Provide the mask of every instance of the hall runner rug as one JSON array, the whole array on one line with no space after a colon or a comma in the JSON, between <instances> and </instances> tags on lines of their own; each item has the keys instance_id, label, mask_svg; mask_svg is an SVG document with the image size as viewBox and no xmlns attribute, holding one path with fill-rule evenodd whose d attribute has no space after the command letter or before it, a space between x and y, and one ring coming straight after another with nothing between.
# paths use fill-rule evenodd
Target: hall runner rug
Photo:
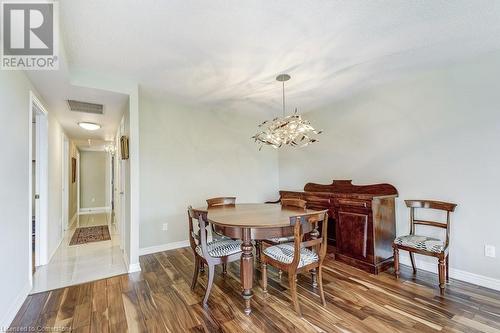
<instances>
[{"instance_id":1,"label":"hall runner rug","mask_svg":"<svg viewBox=\"0 0 500 333\"><path fill-rule=\"evenodd\" d=\"M97 226L85 227L77 228L74 233L69 244L70 245L78 245L87 243L111 240L109 230L107 225Z\"/></svg>"}]
</instances>

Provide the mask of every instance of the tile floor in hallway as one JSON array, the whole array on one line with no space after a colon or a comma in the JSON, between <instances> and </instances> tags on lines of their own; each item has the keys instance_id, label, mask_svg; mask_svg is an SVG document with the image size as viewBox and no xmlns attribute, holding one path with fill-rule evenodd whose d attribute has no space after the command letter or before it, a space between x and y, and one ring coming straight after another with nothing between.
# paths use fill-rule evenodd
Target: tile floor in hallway
<instances>
[{"instance_id":1,"label":"tile floor in hallway","mask_svg":"<svg viewBox=\"0 0 500 333\"><path fill-rule=\"evenodd\" d=\"M67 231L65 236L48 265L37 267L36 271L33 277L33 287L31 294L82 283L126 273L127 271L119 244L119 236L114 227L110 227L111 240L70 246L69 243L74 232L77 224L81 227L100 225L107 225L111 215L107 213L95 214L79 215L79 221L75 222L75 226Z\"/></svg>"}]
</instances>

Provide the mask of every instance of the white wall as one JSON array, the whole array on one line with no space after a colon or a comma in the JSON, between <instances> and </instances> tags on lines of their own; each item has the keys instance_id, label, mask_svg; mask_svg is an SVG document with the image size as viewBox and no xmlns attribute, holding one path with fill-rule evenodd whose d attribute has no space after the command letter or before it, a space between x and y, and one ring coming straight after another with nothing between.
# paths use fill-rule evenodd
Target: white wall
<instances>
[{"instance_id":1,"label":"white wall","mask_svg":"<svg viewBox=\"0 0 500 333\"><path fill-rule=\"evenodd\" d=\"M20 306L19 302L23 302L26 295L30 288L29 283L30 268L28 264L29 260L29 222L30 218L29 205L30 196L29 181L29 128L30 124L29 109L29 91L32 87L29 81L21 71L10 71L0 70L0 141L4 144L0 144L0 155L2 159L0 166L0 208L2 216L0 220L0 266L2 270L0 277L0 327L7 327Z\"/></svg>"},{"instance_id":2,"label":"white wall","mask_svg":"<svg viewBox=\"0 0 500 333\"><path fill-rule=\"evenodd\" d=\"M29 154L29 129L31 125L30 102L29 94L30 90L36 94L34 87L22 71L0 71L0 139L3 143L0 147L0 155L3 159L0 168L0 210L2 214L0 240L0 267L4 267L0 281L0 327L7 327L31 288L30 284L31 268L29 257L31 238L31 213L29 209L30 194L29 181L29 165L31 161ZM52 255L62 239L61 231L62 215L62 190L61 175L62 128L56 119L52 116L49 109L48 124L49 141L48 154L49 162L48 169L49 184L48 203L48 240L47 244L48 254Z\"/></svg>"},{"instance_id":3,"label":"white wall","mask_svg":"<svg viewBox=\"0 0 500 333\"><path fill-rule=\"evenodd\" d=\"M140 249L188 239L187 216L187 205L206 206L205 199L216 196L237 196L238 202L261 202L277 198L278 182L277 152L265 150L259 152L258 147L250 138L255 132L260 119L251 118L213 111L195 111L163 99L158 99L148 96L140 96L140 205L141 209L140 228ZM168 231L162 231L162 223L168 223Z\"/></svg>"},{"instance_id":4,"label":"white wall","mask_svg":"<svg viewBox=\"0 0 500 333\"><path fill-rule=\"evenodd\" d=\"M500 198L500 152L498 148L500 141L500 57L497 53L474 59L467 63L454 65L436 70L409 75L402 80L367 90L333 104L329 108L309 113L305 116L317 127L325 130L318 143L301 150L284 150L279 155L280 188L300 190L306 182L330 183L332 179L353 179L356 184L387 182L392 184L400 191L397 206L397 235L408 234L408 212L402 200L413 198L425 198L456 202L458 206L452 220L450 266L456 269L500 279L500 257L493 259L484 256L484 244L493 244L500 251L500 226L497 209Z\"/></svg>"},{"instance_id":5,"label":"white wall","mask_svg":"<svg viewBox=\"0 0 500 333\"><path fill-rule=\"evenodd\" d=\"M48 189L48 226L47 231L48 239L47 248L50 261L50 259L56 250L63 238L61 225L63 220L62 217L62 166L62 147L63 143L62 141L63 129L53 114L52 115L49 109L48 112Z\"/></svg>"},{"instance_id":6,"label":"white wall","mask_svg":"<svg viewBox=\"0 0 500 333\"><path fill-rule=\"evenodd\" d=\"M0 71L0 138L2 142L0 154L3 158L4 163L0 163L0 210L2 214L0 241L0 265L4 268L0 282L0 321L0 327L7 327L25 298L27 293L30 289L31 263L29 262L31 222L31 214L29 210L30 192L29 183L29 164L31 160L29 154L29 129L31 122L29 95L30 90L37 94L31 83L23 72L17 71ZM51 115L49 109L48 122L48 156L49 160L48 171L49 182L48 195L48 235L47 246L48 254L51 256L61 241L62 205L61 161L62 139L62 128L56 119Z\"/></svg>"}]
</instances>

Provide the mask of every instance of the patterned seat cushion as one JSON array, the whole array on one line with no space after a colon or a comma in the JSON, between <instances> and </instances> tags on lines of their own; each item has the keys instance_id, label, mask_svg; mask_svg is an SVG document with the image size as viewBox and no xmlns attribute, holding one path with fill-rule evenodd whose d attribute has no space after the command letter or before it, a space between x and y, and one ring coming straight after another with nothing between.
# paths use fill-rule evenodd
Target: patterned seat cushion
<instances>
[{"instance_id":1,"label":"patterned seat cushion","mask_svg":"<svg viewBox=\"0 0 500 333\"><path fill-rule=\"evenodd\" d=\"M294 236L291 236L287 237L281 237L271 238L267 240L270 241L274 243L279 243L277 244L292 242L294 241Z\"/></svg>"},{"instance_id":2,"label":"patterned seat cushion","mask_svg":"<svg viewBox=\"0 0 500 333\"><path fill-rule=\"evenodd\" d=\"M288 264L292 262L294 254L294 243L284 243L268 247L262 252L267 256L275 260ZM319 260L318 255L309 249L305 248L301 248L300 254L300 258L298 267L301 267L310 264Z\"/></svg>"},{"instance_id":3,"label":"patterned seat cushion","mask_svg":"<svg viewBox=\"0 0 500 333\"><path fill-rule=\"evenodd\" d=\"M241 252L241 240L233 240L229 238L224 238L222 239L217 239L207 243L207 248L210 256L214 257L218 257L227 256L236 253ZM196 248L196 252L203 257L201 247L199 244Z\"/></svg>"},{"instance_id":4,"label":"patterned seat cushion","mask_svg":"<svg viewBox=\"0 0 500 333\"><path fill-rule=\"evenodd\" d=\"M444 242L438 239L430 237L425 236L413 235L407 235L403 236L400 236L396 238L394 242L395 244L413 248L421 250L425 250L430 252L439 253L444 250Z\"/></svg>"}]
</instances>

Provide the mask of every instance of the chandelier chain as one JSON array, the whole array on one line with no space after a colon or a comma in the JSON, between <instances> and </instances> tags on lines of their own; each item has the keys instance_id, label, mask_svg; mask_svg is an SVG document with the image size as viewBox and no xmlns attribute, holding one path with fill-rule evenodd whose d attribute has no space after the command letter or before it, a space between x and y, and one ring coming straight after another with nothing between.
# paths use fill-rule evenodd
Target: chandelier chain
<instances>
[{"instance_id":1,"label":"chandelier chain","mask_svg":"<svg viewBox=\"0 0 500 333\"><path fill-rule=\"evenodd\" d=\"M282 82L283 96L283 117L285 117L285 81Z\"/></svg>"}]
</instances>

